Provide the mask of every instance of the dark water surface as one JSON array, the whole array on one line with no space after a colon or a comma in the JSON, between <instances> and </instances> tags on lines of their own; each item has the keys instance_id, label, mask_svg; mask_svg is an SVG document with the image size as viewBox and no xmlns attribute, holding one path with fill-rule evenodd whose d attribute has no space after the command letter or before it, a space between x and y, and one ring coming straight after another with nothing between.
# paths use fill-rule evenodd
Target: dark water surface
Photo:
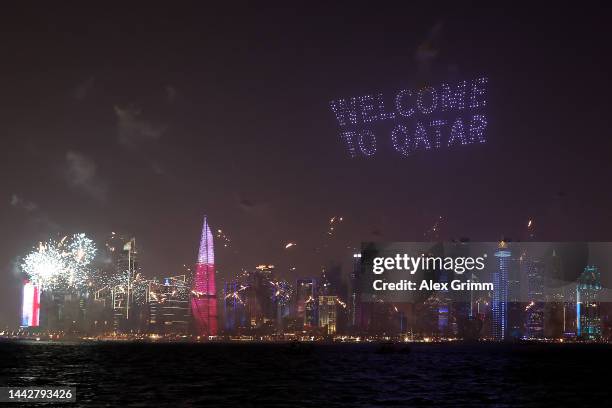
<instances>
[{"instance_id":1,"label":"dark water surface","mask_svg":"<svg viewBox=\"0 0 612 408\"><path fill-rule=\"evenodd\" d=\"M164 344L110 343L77 345L26 343L0 343L0 386L77 386L77 406L197 406L201 407L298 406L318 407L421 406L499 407L514 406L609 406L611 394L612 347L607 345L567 345L425 344L413 345L410 353L379 353L379 346L370 344L315 345L311 350L295 351L281 344Z\"/></svg>"}]
</instances>

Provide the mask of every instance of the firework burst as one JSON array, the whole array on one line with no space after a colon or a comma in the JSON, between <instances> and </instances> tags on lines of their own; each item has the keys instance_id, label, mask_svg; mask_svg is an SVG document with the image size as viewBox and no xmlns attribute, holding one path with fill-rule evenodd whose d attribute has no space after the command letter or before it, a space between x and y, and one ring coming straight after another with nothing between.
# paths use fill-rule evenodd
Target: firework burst
<instances>
[{"instance_id":1,"label":"firework burst","mask_svg":"<svg viewBox=\"0 0 612 408\"><path fill-rule=\"evenodd\" d=\"M43 288L52 290L56 289L63 290L70 288L81 289L87 286L91 269L90 265L96 253L94 242L84 234L76 234L65 237L58 241L53 239L41 243L29 254L23 258L21 268L31 281Z\"/></svg>"},{"instance_id":2,"label":"firework burst","mask_svg":"<svg viewBox=\"0 0 612 408\"><path fill-rule=\"evenodd\" d=\"M215 234L216 238L220 241L223 246L223 247L228 248L231 246L231 240L227 234L221 229L218 229Z\"/></svg>"},{"instance_id":3,"label":"firework burst","mask_svg":"<svg viewBox=\"0 0 612 408\"><path fill-rule=\"evenodd\" d=\"M330 237L334 235L338 227L344 220L345 219L341 216L334 216L329 220L327 234Z\"/></svg>"}]
</instances>

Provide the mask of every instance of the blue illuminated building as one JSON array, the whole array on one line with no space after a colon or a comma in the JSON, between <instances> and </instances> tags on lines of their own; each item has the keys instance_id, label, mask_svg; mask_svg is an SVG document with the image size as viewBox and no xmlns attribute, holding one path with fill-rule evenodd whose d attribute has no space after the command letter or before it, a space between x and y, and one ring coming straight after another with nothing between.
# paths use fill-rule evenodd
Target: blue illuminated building
<instances>
[{"instance_id":1,"label":"blue illuminated building","mask_svg":"<svg viewBox=\"0 0 612 408\"><path fill-rule=\"evenodd\" d=\"M223 292L224 300L223 304L224 312L224 317L225 331L228 333L235 333L238 329L246 326L247 322L245 310L244 292L245 286L235 281L225 283Z\"/></svg>"},{"instance_id":2,"label":"blue illuminated building","mask_svg":"<svg viewBox=\"0 0 612 408\"><path fill-rule=\"evenodd\" d=\"M438 333L441 335L448 335L449 315L449 307L448 290L444 289L437 294L438 296L439 302L437 310L438 324ZM448 271L443 270L440 271L439 280L442 283L449 283Z\"/></svg>"},{"instance_id":3,"label":"blue illuminated building","mask_svg":"<svg viewBox=\"0 0 612 408\"><path fill-rule=\"evenodd\" d=\"M494 287L491 304L492 316L492 336L495 340L502 341L506 339L508 323L508 275L511 252L508 248L507 243L501 241L495 254L498 264L496 269L493 274L493 283Z\"/></svg>"}]
</instances>

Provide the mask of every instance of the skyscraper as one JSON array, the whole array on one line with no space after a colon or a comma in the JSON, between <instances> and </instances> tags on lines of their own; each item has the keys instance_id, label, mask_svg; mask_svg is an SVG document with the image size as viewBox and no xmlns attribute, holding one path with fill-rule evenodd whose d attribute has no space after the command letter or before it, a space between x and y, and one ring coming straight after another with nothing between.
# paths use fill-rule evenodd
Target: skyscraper
<instances>
[{"instance_id":1,"label":"skyscraper","mask_svg":"<svg viewBox=\"0 0 612 408\"><path fill-rule=\"evenodd\" d=\"M164 334L188 334L190 313L189 297L190 289L185 275L177 275L179 276L166 277L160 282L156 280L149 281L148 300L149 311L148 318L149 331Z\"/></svg>"},{"instance_id":2,"label":"skyscraper","mask_svg":"<svg viewBox=\"0 0 612 408\"><path fill-rule=\"evenodd\" d=\"M223 318L225 333L235 334L238 329L246 326L246 316L245 309L244 292L248 287L237 281L232 281L224 283L223 296Z\"/></svg>"},{"instance_id":3,"label":"skyscraper","mask_svg":"<svg viewBox=\"0 0 612 408\"><path fill-rule=\"evenodd\" d=\"M215 269L214 258L213 237L205 215L199 249L198 258L195 270L191 303L191 308L194 319L196 334L205 336L213 336L217 335L217 305L215 281Z\"/></svg>"},{"instance_id":4,"label":"skyscraper","mask_svg":"<svg viewBox=\"0 0 612 408\"><path fill-rule=\"evenodd\" d=\"M597 297L602 288L600 273L597 267L593 266L586 266L583 272L579 278L576 290L576 315L577 337L589 340L598 340L601 336L601 319L599 313L599 305Z\"/></svg>"},{"instance_id":5,"label":"skyscraper","mask_svg":"<svg viewBox=\"0 0 612 408\"><path fill-rule=\"evenodd\" d=\"M543 274L544 270L544 266L541 262L525 257L523 263L528 281L528 298L529 302L525 309L526 311L526 337L530 339L539 339L544 337L544 278Z\"/></svg>"},{"instance_id":6,"label":"skyscraper","mask_svg":"<svg viewBox=\"0 0 612 408\"><path fill-rule=\"evenodd\" d=\"M493 274L493 280L494 288L492 298L492 336L495 340L502 341L506 339L508 324L508 272L511 253L506 242L502 241L498 244L498 249L494 254L498 261L498 265Z\"/></svg>"},{"instance_id":7,"label":"skyscraper","mask_svg":"<svg viewBox=\"0 0 612 408\"><path fill-rule=\"evenodd\" d=\"M334 295L323 295L318 297L319 326L325 329L327 334L331 335L336 333L337 325L337 302L338 298Z\"/></svg>"},{"instance_id":8,"label":"skyscraper","mask_svg":"<svg viewBox=\"0 0 612 408\"><path fill-rule=\"evenodd\" d=\"M23 288L22 311L21 327L35 327L39 326L40 300L40 291L38 286L29 281L25 281Z\"/></svg>"},{"instance_id":9,"label":"skyscraper","mask_svg":"<svg viewBox=\"0 0 612 408\"><path fill-rule=\"evenodd\" d=\"M350 325L353 329L356 328L359 320L360 305L359 303L360 297L360 293L359 280L361 269L361 253L354 253L353 256L353 270L351 271L350 280L351 287L350 292L349 306L350 308Z\"/></svg>"},{"instance_id":10,"label":"skyscraper","mask_svg":"<svg viewBox=\"0 0 612 408\"><path fill-rule=\"evenodd\" d=\"M316 278L303 278L297 280L296 291L296 317L299 323L300 327L313 327L317 326L318 320L317 312L318 308L318 291Z\"/></svg>"},{"instance_id":11,"label":"skyscraper","mask_svg":"<svg viewBox=\"0 0 612 408\"><path fill-rule=\"evenodd\" d=\"M134 283L140 272L140 254L136 246L136 238L113 232L105 241L106 255L110 261L103 271L110 284L108 290L98 291L95 296L96 300L102 300L101 296L108 297L104 302L105 306L109 306L112 311L112 324L115 332L129 332L138 328L138 311L134 303Z\"/></svg>"}]
</instances>

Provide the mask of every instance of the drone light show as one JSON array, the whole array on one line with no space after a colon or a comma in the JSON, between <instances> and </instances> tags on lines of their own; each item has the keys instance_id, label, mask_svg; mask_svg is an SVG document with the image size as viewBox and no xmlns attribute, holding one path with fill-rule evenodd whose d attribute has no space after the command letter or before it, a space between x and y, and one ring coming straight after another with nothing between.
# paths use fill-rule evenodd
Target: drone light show
<instances>
[{"instance_id":1,"label":"drone light show","mask_svg":"<svg viewBox=\"0 0 612 408\"><path fill-rule=\"evenodd\" d=\"M487 118L485 110L487 106L486 94L488 81L487 77L478 77L469 81L465 80L454 83L443 83L437 86L425 86L417 90L402 89L390 94L379 93L332 100L329 105L337 120L342 142L351 158L374 156L379 150L388 148L402 156L409 156L419 152L465 145L486 143ZM391 124L391 130L383 130L382 121Z\"/></svg>"}]
</instances>

